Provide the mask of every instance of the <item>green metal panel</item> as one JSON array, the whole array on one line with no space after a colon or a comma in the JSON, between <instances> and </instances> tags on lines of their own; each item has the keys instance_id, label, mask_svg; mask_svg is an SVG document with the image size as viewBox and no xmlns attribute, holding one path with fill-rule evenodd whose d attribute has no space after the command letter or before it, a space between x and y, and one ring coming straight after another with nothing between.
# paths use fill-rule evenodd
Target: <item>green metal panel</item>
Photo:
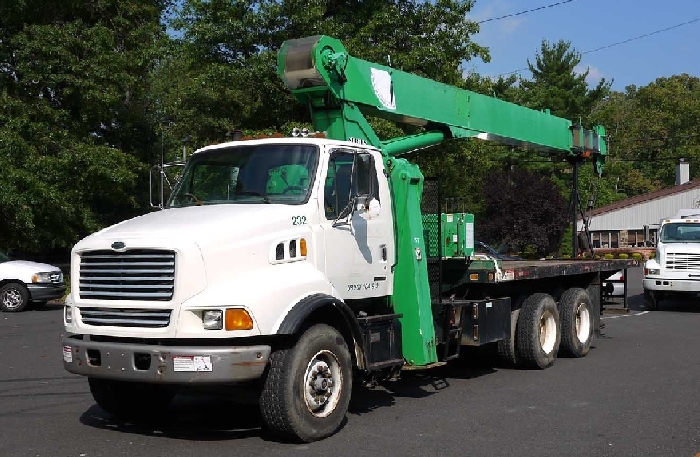
<instances>
[{"instance_id":1,"label":"green metal panel","mask_svg":"<svg viewBox=\"0 0 700 457\"><path fill-rule=\"evenodd\" d=\"M474 239L473 232L474 216L466 213L442 213L440 216L440 235L438 236L429 230L424 230L424 236L428 257L438 257L440 252L439 249L441 243L441 253L443 258L463 258L472 256L474 251ZM422 214L423 226L436 226L437 214Z\"/></svg>"},{"instance_id":2,"label":"green metal panel","mask_svg":"<svg viewBox=\"0 0 700 457\"><path fill-rule=\"evenodd\" d=\"M427 254L423 236L423 227L420 210L421 195L423 190L423 177L418 167L402 159L391 158L385 163L390 175L390 182L395 214L396 254L396 263L394 271L394 293L390 300L395 312L402 314L402 343L405 360L411 365L421 366L437 362L436 342L427 269Z\"/></svg>"},{"instance_id":3,"label":"green metal panel","mask_svg":"<svg viewBox=\"0 0 700 457\"><path fill-rule=\"evenodd\" d=\"M458 236L460 240L459 243L463 253L463 256L470 257L474 255L474 215L466 213L459 213L459 217L457 221L458 226L457 230Z\"/></svg>"}]
</instances>

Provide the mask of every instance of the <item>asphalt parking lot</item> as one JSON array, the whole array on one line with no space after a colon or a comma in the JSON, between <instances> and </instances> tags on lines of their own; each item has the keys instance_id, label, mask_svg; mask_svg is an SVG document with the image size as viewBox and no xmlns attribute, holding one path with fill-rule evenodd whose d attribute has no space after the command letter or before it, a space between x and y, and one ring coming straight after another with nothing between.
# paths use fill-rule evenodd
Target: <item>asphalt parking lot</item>
<instances>
[{"instance_id":1,"label":"asphalt parking lot","mask_svg":"<svg viewBox=\"0 0 700 457\"><path fill-rule=\"evenodd\" d=\"M604 315L606 326L587 357L580 359L559 358L549 370L517 370L500 367L487 352L469 352L457 363L435 370L405 374L399 381L372 389L355 389L346 424L338 434L321 442L304 445L276 442L262 430L255 405L236 402L225 397L178 397L167 417L154 424L120 423L93 403L85 379L63 371L61 359L61 307L57 305L17 314L0 314L0 456L218 456L359 455L416 456L694 456L700 453L700 408L698 348L700 344L700 301L681 301L659 311L645 311L633 271L630 275L630 310L612 311L613 303Z\"/></svg>"}]
</instances>

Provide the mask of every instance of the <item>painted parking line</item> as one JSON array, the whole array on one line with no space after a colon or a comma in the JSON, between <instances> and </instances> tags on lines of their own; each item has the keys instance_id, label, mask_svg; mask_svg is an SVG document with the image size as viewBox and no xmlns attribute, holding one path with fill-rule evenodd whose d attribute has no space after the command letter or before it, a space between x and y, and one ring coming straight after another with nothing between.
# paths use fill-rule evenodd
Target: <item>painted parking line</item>
<instances>
[{"instance_id":1,"label":"painted parking line","mask_svg":"<svg viewBox=\"0 0 700 457\"><path fill-rule=\"evenodd\" d=\"M649 313L649 311L641 311L643 312L624 314L608 316L602 316L601 319L615 319L625 317L638 316L643 315Z\"/></svg>"}]
</instances>

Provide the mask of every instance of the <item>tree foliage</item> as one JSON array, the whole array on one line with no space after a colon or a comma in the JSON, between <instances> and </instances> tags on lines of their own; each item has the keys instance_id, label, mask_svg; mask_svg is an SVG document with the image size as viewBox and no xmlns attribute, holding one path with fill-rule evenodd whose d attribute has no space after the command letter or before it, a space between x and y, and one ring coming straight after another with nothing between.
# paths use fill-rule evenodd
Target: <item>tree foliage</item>
<instances>
[{"instance_id":1,"label":"tree foliage","mask_svg":"<svg viewBox=\"0 0 700 457\"><path fill-rule=\"evenodd\" d=\"M523 104L535 109L549 109L553 115L565 118L577 123L581 120L586 123L590 114L595 106L609 95L611 83L602 78L594 88L589 88L586 78L589 74L589 69L580 74L576 70L581 61L581 54L571 47L571 43L561 40L553 44L544 39L534 64L528 60L528 66L532 76L532 80L522 79L520 83L522 90L519 98Z\"/></svg>"},{"instance_id":2,"label":"tree foliage","mask_svg":"<svg viewBox=\"0 0 700 457\"><path fill-rule=\"evenodd\" d=\"M148 166L181 157L183 138L192 137L188 148L224 141L227 130L242 129L247 133L286 131L309 123L308 110L293 99L276 75L276 52L285 39L324 34L340 39L352 55L536 109L550 109L554 114L588 126L597 122L608 127L610 150L608 165L602 179L594 175L590 166L583 166L580 177L584 201L595 193L597 206L673 183L674 162L681 156L691 160L691 174L700 172L698 137L694 129L700 117L699 79L688 75L664 77L645 87L628 87L624 93L613 92L605 79L589 88L586 72L578 73L581 56L568 42L543 43L530 67L532 78L509 77L493 79L463 72L463 63L474 58L489 61L488 50L472 41L480 26L467 18L475 1L369 0L101 0L96 2L7 0L0 9L0 247L33 251L53 247L66 250L80 237L113 222L147 211ZM444 194L462 202L456 209L477 213L477 230L485 229L485 241L524 243L543 248L559 235L557 224L540 226L546 239L533 235L539 220L554 221L549 216L519 220L523 235L514 241L512 213L526 216L521 207L548 208L562 195L567 201L571 174L567 161L478 140L452 141L412 155L426 175L442 177ZM379 119L369 119L382 139L416 130ZM489 198L495 177L505 178L518 198ZM530 174L533 182L519 182L518 169ZM515 182L527 189L537 187L542 193L512 187Z\"/></svg>"},{"instance_id":3,"label":"tree foliage","mask_svg":"<svg viewBox=\"0 0 700 457\"><path fill-rule=\"evenodd\" d=\"M546 176L522 168L505 171L494 171L485 178L482 194L485 204L485 209L478 224L476 224L478 237L491 243L504 243L522 252L529 248L533 248L538 255L543 255L557 249L561 240L561 235L568 222L568 204L554 183Z\"/></svg>"},{"instance_id":4,"label":"tree foliage","mask_svg":"<svg viewBox=\"0 0 700 457\"><path fill-rule=\"evenodd\" d=\"M155 43L165 37L160 20L164 5L161 1L146 2L140 1L61 2L12 0L2 8L3 25L0 29L0 104L0 170L0 246L31 251L46 247L67 248L84 235L136 211L137 184L144 174L142 162L149 159L153 136L149 120L152 113L152 102L148 90L148 81L157 51Z\"/></svg>"}]
</instances>

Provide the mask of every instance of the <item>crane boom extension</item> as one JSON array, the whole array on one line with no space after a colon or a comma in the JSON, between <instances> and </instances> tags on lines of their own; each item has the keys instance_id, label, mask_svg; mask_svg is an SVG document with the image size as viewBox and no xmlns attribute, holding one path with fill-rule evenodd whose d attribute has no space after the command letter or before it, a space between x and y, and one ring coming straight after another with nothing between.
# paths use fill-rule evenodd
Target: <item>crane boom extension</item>
<instances>
[{"instance_id":1,"label":"crane boom extension","mask_svg":"<svg viewBox=\"0 0 700 457\"><path fill-rule=\"evenodd\" d=\"M597 173L602 173L606 152L605 131L601 125L587 131L566 119L466 90L454 87L412 74L350 56L339 40L325 36L314 36L285 41L278 55L278 73L295 96L311 110L314 127L320 131L325 131L330 138L363 142L382 149L388 157L442 142L446 138L477 138L573 158L593 158ZM365 119L364 114L424 127L426 131L416 135L381 141Z\"/></svg>"}]
</instances>

